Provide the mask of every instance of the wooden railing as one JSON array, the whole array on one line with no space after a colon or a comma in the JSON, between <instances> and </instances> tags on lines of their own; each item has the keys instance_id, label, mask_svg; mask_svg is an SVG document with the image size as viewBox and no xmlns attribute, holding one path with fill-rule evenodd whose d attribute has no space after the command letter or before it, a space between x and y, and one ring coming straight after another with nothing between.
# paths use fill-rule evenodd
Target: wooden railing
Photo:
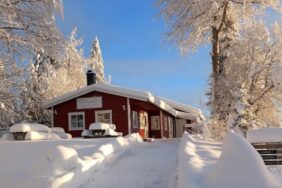
<instances>
[{"instance_id":1,"label":"wooden railing","mask_svg":"<svg viewBox=\"0 0 282 188\"><path fill-rule=\"evenodd\" d=\"M264 161L265 164L268 165L282 165L282 142L269 142L265 143L252 143L252 144L257 151L261 156Z\"/></svg>"}]
</instances>

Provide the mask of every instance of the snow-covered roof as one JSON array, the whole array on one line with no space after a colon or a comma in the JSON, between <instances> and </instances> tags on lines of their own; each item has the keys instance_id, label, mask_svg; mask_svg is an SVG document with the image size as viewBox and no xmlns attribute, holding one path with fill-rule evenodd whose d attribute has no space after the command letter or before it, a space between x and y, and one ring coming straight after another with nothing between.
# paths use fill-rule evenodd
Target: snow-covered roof
<instances>
[{"instance_id":1,"label":"snow-covered roof","mask_svg":"<svg viewBox=\"0 0 282 188\"><path fill-rule=\"evenodd\" d=\"M282 128L258 128L260 129L256 129L248 130L247 132L247 136L246 134L247 140L248 140L252 143L259 142L282 142Z\"/></svg>"},{"instance_id":2,"label":"snow-covered roof","mask_svg":"<svg viewBox=\"0 0 282 188\"><path fill-rule=\"evenodd\" d=\"M200 109L193 107L189 105L184 104L174 101L170 99L168 99L161 97L161 99L171 106L177 110L181 111L184 113L179 112L181 117L182 116L183 116L185 113L188 118L189 116L190 115L194 116L198 118L198 116L201 120L205 120L205 119Z\"/></svg>"},{"instance_id":3,"label":"snow-covered roof","mask_svg":"<svg viewBox=\"0 0 282 188\"><path fill-rule=\"evenodd\" d=\"M167 112L176 117L179 117L185 119L197 120L197 119L201 118L201 111L198 109L182 104L166 99L161 98L153 95L152 93L145 91L130 89L109 84L101 83L96 83L98 84L93 84L77 90L68 93L50 100L49 101L45 103L45 108L49 108L59 104L75 98L93 91L95 91L121 96L139 100L149 102L157 106L161 109ZM178 109L184 111L184 112L177 111L176 109ZM182 107L183 108L178 108L178 107Z\"/></svg>"},{"instance_id":4,"label":"snow-covered roof","mask_svg":"<svg viewBox=\"0 0 282 188\"><path fill-rule=\"evenodd\" d=\"M199 116L195 114L189 113L178 111L177 112L177 117L179 118L191 120L196 121L198 122L199 120Z\"/></svg>"}]
</instances>

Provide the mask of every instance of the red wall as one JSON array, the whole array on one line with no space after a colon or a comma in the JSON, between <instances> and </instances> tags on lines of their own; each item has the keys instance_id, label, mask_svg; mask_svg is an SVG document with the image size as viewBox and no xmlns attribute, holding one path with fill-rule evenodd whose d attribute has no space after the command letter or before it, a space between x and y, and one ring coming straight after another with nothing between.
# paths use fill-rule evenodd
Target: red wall
<instances>
[{"instance_id":1,"label":"red wall","mask_svg":"<svg viewBox=\"0 0 282 188\"><path fill-rule=\"evenodd\" d=\"M58 115L54 114L54 126L62 127L66 130L65 131L71 134L75 137L80 137L82 131L69 131L68 126L68 113L71 112L85 112L85 128L88 129L90 124L94 122L95 122L95 110L112 110L112 121L116 126L117 127L116 131L118 132L122 132L124 136L128 134L128 127L127 110L122 108L124 107L123 106L127 107L127 98L109 94L98 92L92 92L79 97L77 98L100 96L102 97L102 102L103 106L102 108L90 109L79 109L81 110L76 109L76 98L65 102L61 104L54 106L54 111L56 110L57 114Z\"/></svg>"}]
</instances>

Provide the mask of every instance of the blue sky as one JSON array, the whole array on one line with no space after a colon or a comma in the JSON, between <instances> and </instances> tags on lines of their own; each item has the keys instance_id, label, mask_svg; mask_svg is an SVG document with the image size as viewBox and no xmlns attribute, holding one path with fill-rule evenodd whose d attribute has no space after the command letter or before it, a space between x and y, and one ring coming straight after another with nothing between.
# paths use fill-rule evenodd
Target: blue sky
<instances>
[{"instance_id":1,"label":"blue sky","mask_svg":"<svg viewBox=\"0 0 282 188\"><path fill-rule=\"evenodd\" d=\"M205 97L205 93L207 89L208 79L211 70L210 66L209 47L202 47L196 54L185 57L181 56L176 46L167 43L165 39L165 33L167 29L161 17L158 16L158 9L155 5L155 1L151 0L68 0L64 1L64 20L58 20L58 25L61 31L67 36L75 26L78 28L78 37L83 37L84 41L83 47L85 56L88 56L92 41L96 35L99 38L105 66L105 73L112 76L112 84L118 85L124 87L146 90L158 95L169 98L198 107Z\"/></svg>"}]
</instances>

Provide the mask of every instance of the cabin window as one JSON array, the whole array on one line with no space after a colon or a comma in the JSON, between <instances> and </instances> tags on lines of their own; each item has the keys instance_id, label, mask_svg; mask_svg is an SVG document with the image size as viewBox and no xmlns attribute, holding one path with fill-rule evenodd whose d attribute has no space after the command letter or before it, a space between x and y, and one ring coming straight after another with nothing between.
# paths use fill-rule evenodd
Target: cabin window
<instances>
[{"instance_id":1,"label":"cabin window","mask_svg":"<svg viewBox=\"0 0 282 188\"><path fill-rule=\"evenodd\" d=\"M132 127L138 129L139 125L138 124L139 120L138 122L138 112L136 111L132 111Z\"/></svg>"},{"instance_id":2,"label":"cabin window","mask_svg":"<svg viewBox=\"0 0 282 188\"><path fill-rule=\"evenodd\" d=\"M168 131L168 117L164 117L164 130L167 131Z\"/></svg>"},{"instance_id":3,"label":"cabin window","mask_svg":"<svg viewBox=\"0 0 282 188\"><path fill-rule=\"evenodd\" d=\"M160 130L160 117L158 116L151 116L151 130Z\"/></svg>"},{"instance_id":4,"label":"cabin window","mask_svg":"<svg viewBox=\"0 0 282 188\"><path fill-rule=\"evenodd\" d=\"M112 124L112 110L102 110L100 111L95 111L95 122L98 123L108 123Z\"/></svg>"},{"instance_id":5,"label":"cabin window","mask_svg":"<svg viewBox=\"0 0 282 188\"><path fill-rule=\"evenodd\" d=\"M69 118L69 130L84 130L85 128L85 116L84 112L73 112L68 114Z\"/></svg>"}]
</instances>

